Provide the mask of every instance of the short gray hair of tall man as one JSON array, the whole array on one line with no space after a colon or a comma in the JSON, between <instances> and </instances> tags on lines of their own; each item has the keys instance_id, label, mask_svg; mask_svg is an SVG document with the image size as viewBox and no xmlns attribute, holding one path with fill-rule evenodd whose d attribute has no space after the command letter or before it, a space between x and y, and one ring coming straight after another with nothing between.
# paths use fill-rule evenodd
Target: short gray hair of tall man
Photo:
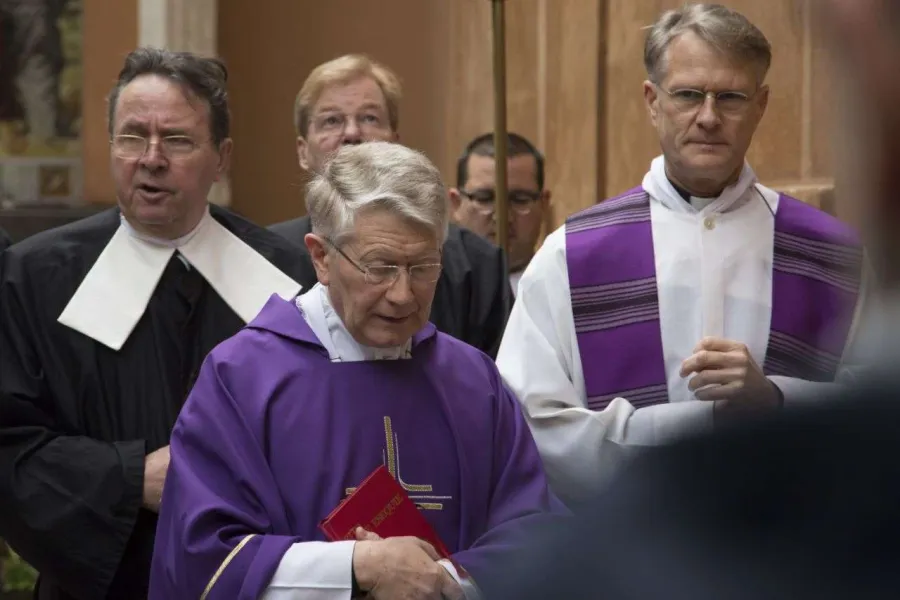
<instances>
[{"instance_id":1,"label":"short gray hair of tall man","mask_svg":"<svg viewBox=\"0 0 900 600\"><path fill-rule=\"evenodd\" d=\"M743 15L732 9L718 4L701 3L689 5L664 12L650 28L645 42L644 64L651 81L658 83L665 77L665 53L672 41L687 32L691 32L707 43L735 60L755 65L758 69L758 84L762 84L771 65L772 56L770 43L761 31Z\"/></svg>"}]
</instances>

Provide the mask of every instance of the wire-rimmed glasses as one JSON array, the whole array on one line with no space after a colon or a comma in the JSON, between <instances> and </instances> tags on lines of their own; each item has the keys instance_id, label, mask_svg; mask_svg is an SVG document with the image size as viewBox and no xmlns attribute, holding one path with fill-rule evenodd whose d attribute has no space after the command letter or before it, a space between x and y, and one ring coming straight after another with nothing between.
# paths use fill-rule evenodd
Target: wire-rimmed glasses
<instances>
[{"instance_id":1,"label":"wire-rimmed glasses","mask_svg":"<svg viewBox=\"0 0 900 600\"><path fill-rule=\"evenodd\" d=\"M120 134L112 137L110 142L115 155L121 158L133 160L142 158L149 149L152 143L156 143L161 153L170 158L176 158L189 155L197 149L198 143L190 137L181 135L173 135L158 138L154 141L147 137L127 134Z\"/></svg>"},{"instance_id":2,"label":"wire-rimmed glasses","mask_svg":"<svg viewBox=\"0 0 900 600\"><path fill-rule=\"evenodd\" d=\"M325 238L328 243L351 265L364 274L366 283L373 285L393 285L399 277L401 271L406 269L412 283L432 283L438 280L442 271L442 263L422 263L403 266L395 265L362 265L353 260L336 244L331 239Z\"/></svg>"}]
</instances>

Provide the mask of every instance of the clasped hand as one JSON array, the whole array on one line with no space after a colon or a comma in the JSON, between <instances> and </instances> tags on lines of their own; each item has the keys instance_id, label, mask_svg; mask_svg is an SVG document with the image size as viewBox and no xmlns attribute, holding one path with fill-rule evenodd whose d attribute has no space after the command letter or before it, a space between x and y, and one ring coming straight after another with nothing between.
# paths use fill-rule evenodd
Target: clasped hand
<instances>
[{"instance_id":1,"label":"clasped hand","mask_svg":"<svg viewBox=\"0 0 900 600\"><path fill-rule=\"evenodd\" d=\"M431 545L416 537L399 537L384 539L359 527L357 531L357 542L353 556L353 566L358 585L367 593L367 597L375 599L418 600L464 600L465 596L461 588L448 572L437 562L441 558Z\"/></svg>"},{"instance_id":2,"label":"clasped hand","mask_svg":"<svg viewBox=\"0 0 900 600\"><path fill-rule=\"evenodd\" d=\"M708 337L701 340L694 350L693 354L682 363L680 374L683 377L691 376L688 386L698 399L716 402L715 411L744 410L758 408L776 407L780 402L780 394L776 386L763 374L762 370L753 359L746 345L735 341L712 337Z\"/></svg>"}]
</instances>

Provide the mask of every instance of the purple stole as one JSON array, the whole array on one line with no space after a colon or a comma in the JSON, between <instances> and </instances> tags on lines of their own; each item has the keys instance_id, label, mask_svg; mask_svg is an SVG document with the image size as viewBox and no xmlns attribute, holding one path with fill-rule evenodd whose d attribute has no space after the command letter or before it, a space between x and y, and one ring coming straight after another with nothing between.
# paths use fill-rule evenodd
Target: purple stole
<instances>
[{"instance_id":1,"label":"purple stole","mask_svg":"<svg viewBox=\"0 0 900 600\"><path fill-rule=\"evenodd\" d=\"M575 329L584 373L588 408L602 411L614 397L623 396L636 408L668 402L667 376L662 347L649 196L640 186L569 217L566 222L566 256ZM862 271L862 247L852 230L828 214L781 193L775 220L771 327L763 370L766 375L782 375L814 381L832 381L835 376L853 319Z\"/></svg>"}]
</instances>

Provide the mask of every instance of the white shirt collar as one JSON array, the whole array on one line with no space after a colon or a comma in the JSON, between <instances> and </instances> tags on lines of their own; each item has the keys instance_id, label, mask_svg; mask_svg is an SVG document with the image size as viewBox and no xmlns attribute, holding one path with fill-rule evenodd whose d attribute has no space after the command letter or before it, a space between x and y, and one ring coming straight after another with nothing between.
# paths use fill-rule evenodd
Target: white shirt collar
<instances>
[{"instance_id":1,"label":"white shirt collar","mask_svg":"<svg viewBox=\"0 0 900 600\"><path fill-rule=\"evenodd\" d=\"M140 234L124 219L59 317L59 322L117 351L123 346L145 311L152 295L172 255L176 252L200 273L222 299L246 322L251 322L274 292L289 300L303 288L214 219L208 210L198 225L190 234L176 240L161 240Z\"/></svg>"},{"instance_id":2,"label":"white shirt collar","mask_svg":"<svg viewBox=\"0 0 900 600\"><path fill-rule=\"evenodd\" d=\"M411 350L412 340L408 340L403 346L383 348L367 346L356 341L349 332L332 305L327 287L317 283L314 287L296 299L296 303L313 332L328 352L332 362L356 362L376 360L394 360L411 358Z\"/></svg>"},{"instance_id":3,"label":"white shirt collar","mask_svg":"<svg viewBox=\"0 0 900 600\"><path fill-rule=\"evenodd\" d=\"M746 193L751 187L756 185L758 180L755 173L746 161L737 182L733 185L728 187L718 196L714 198L699 198L691 197L687 203L674 187L666 174L664 156L658 156L652 161L650 169L643 179L642 185L651 197L675 212L704 215L725 213L740 207L750 198Z\"/></svg>"}]
</instances>

